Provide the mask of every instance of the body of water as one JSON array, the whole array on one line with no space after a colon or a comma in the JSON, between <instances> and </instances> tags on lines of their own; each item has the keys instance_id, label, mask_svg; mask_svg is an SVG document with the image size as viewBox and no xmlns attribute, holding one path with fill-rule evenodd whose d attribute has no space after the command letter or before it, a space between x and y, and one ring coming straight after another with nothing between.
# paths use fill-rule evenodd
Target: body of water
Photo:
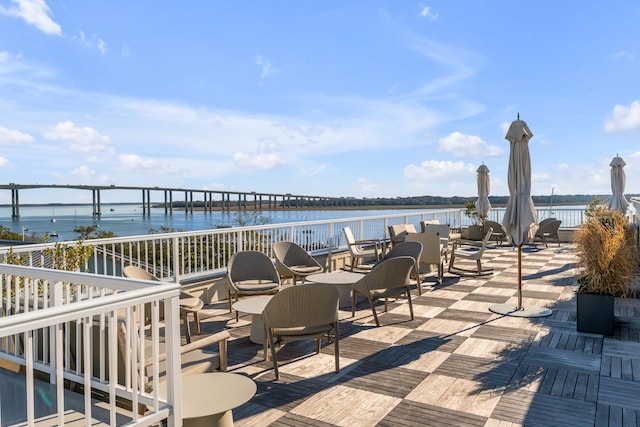
<instances>
[{"instance_id":1,"label":"body of water","mask_svg":"<svg viewBox=\"0 0 640 427\"><path fill-rule=\"evenodd\" d=\"M51 241L63 241L76 240L80 235L75 228L92 226L98 231L109 231L120 237L148 234L152 230L159 231L164 228L180 231L192 231L223 227L238 226L237 211L193 212L175 211L170 215L165 214L164 208L153 208L151 214L143 217L141 204L102 204L102 217L93 219L91 205L22 206L20 220L11 220L11 206L0 207L0 225L10 229L16 233L23 234L27 240L34 232L39 238L49 233ZM435 209L410 209L312 210L305 209L262 211L243 211L242 215L260 215L268 218L272 224L369 216L424 212L432 210L442 210L443 208ZM553 216L563 221L562 227L573 227L579 225L583 218L584 206L572 206L537 207L539 220ZM504 208L494 208L489 218L501 223ZM467 224L467 218L463 216L463 225ZM455 227L461 224L450 224Z\"/></svg>"},{"instance_id":2,"label":"body of water","mask_svg":"<svg viewBox=\"0 0 640 427\"><path fill-rule=\"evenodd\" d=\"M109 231L120 237L147 234L152 230L159 230L163 228L190 231L232 226L237 225L237 211L193 212L175 211L170 215L165 214L164 208L152 209L151 214L143 217L141 204L102 204L102 216L94 220L91 205L45 206L21 206L19 220L11 220L11 207L0 207L0 225L20 234L24 233L26 239L33 233L41 237L47 233L52 241L65 241L78 239L79 234L74 230L78 227L93 226L99 231ZM263 211L255 213L270 218L270 223L283 223L303 221L311 221L352 217L382 215L417 212L416 210L312 210L301 209L297 210L285 210ZM252 216L255 212L247 211L243 215Z\"/></svg>"}]
</instances>

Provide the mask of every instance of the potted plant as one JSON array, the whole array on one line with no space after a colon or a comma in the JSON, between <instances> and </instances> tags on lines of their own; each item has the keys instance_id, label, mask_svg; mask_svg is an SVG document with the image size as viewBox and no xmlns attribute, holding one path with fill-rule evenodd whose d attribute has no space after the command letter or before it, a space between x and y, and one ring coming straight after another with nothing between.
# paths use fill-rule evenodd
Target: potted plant
<instances>
[{"instance_id":1,"label":"potted plant","mask_svg":"<svg viewBox=\"0 0 640 427\"><path fill-rule=\"evenodd\" d=\"M586 221L575 234L574 240L580 273L578 278L577 301L577 331L610 335L614 334L614 298L635 296L636 289L632 284L638 268L638 248L635 236L635 228L629 225L622 212L610 209L597 197L586 209Z\"/></svg>"},{"instance_id":2,"label":"potted plant","mask_svg":"<svg viewBox=\"0 0 640 427\"><path fill-rule=\"evenodd\" d=\"M483 236L482 231L482 220L476 208L474 201L470 201L465 203L465 209L464 214L471 220L472 224L466 228L463 229L463 238L471 240L482 240Z\"/></svg>"}]
</instances>

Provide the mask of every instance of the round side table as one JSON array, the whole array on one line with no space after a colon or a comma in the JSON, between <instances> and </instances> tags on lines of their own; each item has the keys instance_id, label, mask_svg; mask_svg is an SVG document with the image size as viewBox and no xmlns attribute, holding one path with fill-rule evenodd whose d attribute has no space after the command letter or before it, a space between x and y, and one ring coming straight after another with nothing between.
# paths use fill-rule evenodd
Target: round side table
<instances>
[{"instance_id":1,"label":"round side table","mask_svg":"<svg viewBox=\"0 0 640 427\"><path fill-rule=\"evenodd\" d=\"M242 405L251 399L257 391L256 383L250 378L243 375L223 372L213 372L182 377L182 405L183 427L201 427L205 426L232 427L233 423L232 409ZM161 396L166 396L166 383L160 392Z\"/></svg>"}]
</instances>

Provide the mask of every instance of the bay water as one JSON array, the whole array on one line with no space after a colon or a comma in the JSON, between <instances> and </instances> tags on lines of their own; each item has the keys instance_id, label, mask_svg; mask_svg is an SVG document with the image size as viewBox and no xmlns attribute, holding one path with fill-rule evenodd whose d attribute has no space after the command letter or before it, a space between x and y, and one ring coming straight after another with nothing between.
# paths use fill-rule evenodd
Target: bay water
<instances>
[{"instance_id":1,"label":"bay water","mask_svg":"<svg viewBox=\"0 0 640 427\"><path fill-rule=\"evenodd\" d=\"M109 231L120 237L148 234L152 230L159 231L164 228L180 231L191 231L238 225L238 211L217 211L211 212L195 211L191 213L174 210L172 214L165 214L164 208L152 208L150 214L144 215L141 204L102 204L102 213L100 217L93 218L91 205L20 206L20 219L11 219L11 206L0 206L0 224L16 233L23 234L27 239L33 233L40 237L47 233L50 237L50 241L65 241L78 239L79 233L74 230L79 227L93 227L98 231ZM293 209L289 210L280 210L266 211L244 211L246 216L258 215L269 218L271 224L305 221L310 221L356 217L420 212L428 210L401 209L325 210Z\"/></svg>"}]
</instances>

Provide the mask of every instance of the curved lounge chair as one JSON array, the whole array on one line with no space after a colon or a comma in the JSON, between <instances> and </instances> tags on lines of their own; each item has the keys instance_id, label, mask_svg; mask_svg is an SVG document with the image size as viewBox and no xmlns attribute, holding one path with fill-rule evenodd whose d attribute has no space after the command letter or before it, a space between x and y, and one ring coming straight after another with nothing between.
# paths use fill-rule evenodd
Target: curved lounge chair
<instances>
[{"instance_id":1,"label":"curved lounge chair","mask_svg":"<svg viewBox=\"0 0 640 427\"><path fill-rule=\"evenodd\" d=\"M558 231L562 221L554 218L547 218L541 222L539 226L534 235L534 241L539 238L548 248L547 239L555 240L559 247L560 246L559 242Z\"/></svg>"},{"instance_id":2,"label":"curved lounge chair","mask_svg":"<svg viewBox=\"0 0 640 427\"><path fill-rule=\"evenodd\" d=\"M492 227L493 232L489 240L494 240L498 245L502 246L503 242L508 237L502 225L495 221L489 220L485 220L484 225L484 229L487 230Z\"/></svg>"},{"instance_id":3,"label":"curved lounge chair","mask_svg":"<svg viewBox=\"0 0 640 427\"><path fill-rule=\"evenodd\" d=\"M299 277L304 284L305 277L309 275L323 272L324 268L305 250L300 246L294 242L282 241L273 244L273 251L276 262L276 268L282 279L287 278L292 278L294 286Z\"/></svg>"},{"instance_id":4,"label":"curved lounge chair","mask_svg":"<svg viewBox=\"0 0 640 427\"><path fill-rule=\"evenodd\" d=\"M186 342L191 343L191 336L188 318L189 313L193 313L195 332L196 335L200 334L200 327L198 313L204 306L204 302L199 298L194 297L187 293L181 291L180 298L180 314L183 320L185 331ZM128 278L153 281L159 281L159 279L142 268L137 266L130 265L123 268L123 275ZM147 323L151 319L146 319Z\"/></svg>"},{"instance_id":5,"label":"curved lounge chair","mask_svg":"<svg viewBox=\"0 0 640 427\"><path fill-rule=\"evenodd\" d=\"M420 296L422 293L419 270L419 261L422 255L423 249L422 243L418 241L408 241L406 240L393 246L391 250L383 256L382 260L377 263L384 262L384 260L398 257L409 256L415 260L415 267L412 275L415 279L419 294ZM406 236L412 235L417 233L407 233Z\"/></svg>"},{"instance_id":6,"label":"curved lounge chair","mask_svg":"<svg viewBox=\"0 0 640 427\"><path fill-rule=\"evenodd\" d=\"M412 321L414 316L411 297L410 282L410 276L415 268L415 258L408 256L401 256L383 260L383 261L375 265L371 271L366 274L363 278L353 285L353 291L352 316L355 316L355 306L356 294L365 295L368 300L377 326L381 326L380 325L374 304L377 299L392 297L399 297L405 295L408 301ZM385 312L387 308L385 302Z\"/></svg>"},{"instance_id":7,"label":"curved lounge chair","mask_svg":"<svg viewBox=\"0 0 640 427\"><path fill-rule=\"evenodd\" d=\"M389 225L388 228L389 233L392 245L394 245L405 241L407 233L415 233L416 231L414 224L396 224L394 225Z\"/></svg>"},{"instance_id":8,"label":"curved lounge chair","mask_svg":"<svg viewBox=\"0 0 640 427\"><path fill-rule=\"evenodd\" d=\"M422 243L422 249L418 264L419 273L423 273L423 267L428 267L430 272L431 265L436 265L438 273L437 279L438 284L442 284L444 269L443 243L439 233L409 233L406 239L406 243L416 241Z\"/></svg>"},{"instance_id":9,"label":"curved lounge chair","mask_svg":"<svg viewBox=\"0 0 640 427\"><path fill-rule=\"evenodd\" d=\"M271 353L276 380L279 379L278 365L275 346L276 342L283 344L290 341L316 339L316 354L320 352L320 338L327 337L331 342L332 332L334 337L335 371L339 373L339 353L338 308L339 292L336 287L307 284L287 288L275 295L267 304L263 312L268 343Z\"/></svg>"},{"instance_id":10,"label":"curved lounge chair","mask_svg":"<svg viewBox=\"0 0 640 427\"><path fill-rule=\"evenodd\" d=\"M269 257L265 254L261 252L248 250L235 253L229 260L227 266L227 276L229 312L232 312L232 298L234 295L236 301L242 296L264 295L275 294L280 290L281 284L280 276L277 271L275 266ZM236 310L236 322L239 315Z\"/></svg>"}]
</instances>

